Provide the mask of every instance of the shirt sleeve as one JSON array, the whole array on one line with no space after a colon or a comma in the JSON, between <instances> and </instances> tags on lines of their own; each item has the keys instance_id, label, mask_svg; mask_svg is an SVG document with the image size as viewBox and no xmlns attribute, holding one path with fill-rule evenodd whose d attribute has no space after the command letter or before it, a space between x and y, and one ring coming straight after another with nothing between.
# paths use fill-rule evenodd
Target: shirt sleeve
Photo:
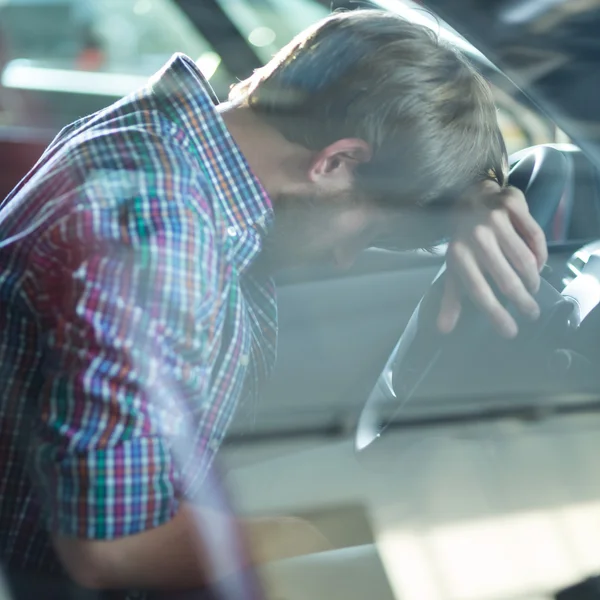
<instances>
[{"instance_id":1,"label":"shirt sleeve","mask_svg":"<svg viewBox=\"0 0 600 600\"><path fill-rule=\"evenodd\" d=\"M113 189L102 201L80 206L64 215L40 237L29 260L33 303L42 330L43 376L39 397L38 418L31 441L32 462L51 530L62 534L89 539L111 539L144 531L165 523L175 515L182 486L171 441L184 433L185 426L206 396L213 361L215 332L220 304L219 286L221 267L214 225L199 209L204 200L191 190L176 197L162 191L119 199ZM84 187L77 192L84 197L92 192Z\"/></svg>"}]
</instances>

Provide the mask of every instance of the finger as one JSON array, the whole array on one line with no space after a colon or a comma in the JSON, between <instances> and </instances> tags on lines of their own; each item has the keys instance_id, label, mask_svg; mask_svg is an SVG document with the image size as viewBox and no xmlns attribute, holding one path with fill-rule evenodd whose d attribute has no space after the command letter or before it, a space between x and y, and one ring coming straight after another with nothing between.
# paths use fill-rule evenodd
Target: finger
<instances>
[{"instance_id":1,"label":"finger","mask_svg":"<svg viewBox=\"0 0 600 600\"><path fill-rule=\"evenodd\" d=\"M504 191L505 195L504 204L508 211L511 221L516 229L526 242L537 258L538 269L541 270L545 264L548 258L548 254L546 237L543 230L530 213L528 206L522 193L519 191L515 194L515 188L508 188Z\"/></svg>"},{"instance_id":2,"label":"finger","mask_svg":"<svg viewBox=\"0 0 600 600\"><path fill-rule=\"evenodd\" d=\"M538 260L532 249L524 241L514 228L511 222L508 222L506 227L497 228L496 235L501 249L508 261L517 272L529 291L533 293L537 293L540 287L541 279L539 270Z\"/></svg>"},{"instance_id":3,"label":"finger","mask_svg":"<svg viewBox=\"0 0 600 600\"><path fill-rule=\"evenodd\" d=\"M514 338L518 332L517 324L505 308L499 302L485 278L478 263L469 248L462 244L454 244L450 249L451 254L450 259L455 273L457 273L464 285L468 294L475 304L487 314L497 331L506 338Z\"/></svg>"},{"instance_id":4,"label":"finger","mask_svg":"<svg viewBox=\"0 0 600 600\"><path fill-rule=\"evenodd\" d=\"M438 317L437 324L439 331L444 334L450 334L455 328L461 315L462 306L460 296L459 288L454 278L447 272L441 304L440 313Z\"/></svg>"},{"instance_id":5,"label":"finger","mask_svg":"<svg viewBox=\"0 0 600 600\"><path fill-rule=\"evenodd\" d=\"M526 288L522 280L508 261L495 236L487 228L475 229L474 237L478 237L478 231L484 232L479 235L479 261L488 272L502 294L512 301L521 312L532 319L537 319L540 314L539 306Z\"/></svg>"}]
</instances>

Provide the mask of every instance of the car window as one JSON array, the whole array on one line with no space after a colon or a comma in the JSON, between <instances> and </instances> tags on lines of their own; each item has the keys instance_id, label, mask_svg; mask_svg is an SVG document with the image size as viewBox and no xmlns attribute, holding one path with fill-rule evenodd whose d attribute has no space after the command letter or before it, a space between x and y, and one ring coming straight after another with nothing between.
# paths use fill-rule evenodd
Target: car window
<instances>
[{"instance_id":1,"label":"car window","mask_svg":"<svg viewBox=\"0 0 600 600\"><path fill-rule=\"evenodd\" d=\"M33 126L40 125L56 128L103 106L140 87L176 52L183 52L195 60L206 77L221 85L232 80L220 58L201 33L171 0L10 0L0 4L0 105L3 109L0 124Z\"/></svg>"},{"instance_id":2,"label":"car window","mask_svg":"<svg viewBox=\"0 0 600 600\"><path fill-rule=\"evenodd\" d=\"M64 125L99 110L140 87L165 64L174 52L183 52L195 61L220 99L225 100L231 86L265 63L297 34L330 12L331 6L319 0L218 0L186 11L174 0L0 0L0 128L26 130L48 142ZM567 140L550 120L521 101L519 93L495 84L494 75L498 73L485 57L453 29L422 7L409 0L374 0L374 4L431 28L445 40L455 44L482 68L490 81L498 110L498 119L510 154L533 145Z\"/></svg>"},{"instance_id":3,"label":"car window","mask_svg":"<svg viewBox=\"0 0 600 600\"><path fill-rule=\"evenodd\" d=\"M7 0L0 4L0 126L44 126L54 130L84 115L97 110L143 85L175 52L181 52L194 59L219 96L223 98L236 79L229 70L227 63L234 60L235 49L229 56L221 56L203 35L220 25L207 21L205 31L201 32L172 0ZM217 7L230 21L248 47L247 52L256 57L257 66L268 61L273 54L296 34L329 12L327 7L313 0L221 0Z\"/></svg>"},{"instance_id":4,"label":"car window","mask_svg":"<svg viewBox=\"0 0 600 600\"><path fill-rule=\"evenodd\" d=\"M229 57L219 54L173 0L8 0L0 5L0 126L44 126L54 130L113 101L143 85L149 76L156 72L174 52L183 52L194 59L220 97L224 99L229 88L236 80L228 67ZM315 0L220 0L219 7L237 30L262 65L295 35L330 12L328 6ZM555 130L551 124L494 87L500 124L510 153L534 144L555 141ZM414 8L414 3L386 1L378 4L401 13ZM439 21L422 9L418 10L421 21L439 26ZM454 31L446 28L453 41L468 46Z\"/></svg>"},{"instance_id":5,"label":"car window","mask_svg":"<svg viewBox=\"0 0 600 600\"><path fill-rule=\"evenodd\" d=\"M172 156L159 151L151 174L136 168L136 158L163 148L158 144L101 147L98 161L66 161L60 149L36 172L45 187L36 214L27 203L39 180L31 179L0 208L0 226L16 224L17 235L0 236L0 379L15 391L0 398L0 498L22 498L20 446L9 447L12 422L35 434L41 450L23 455L55 469L33 471L26 479L65 479L57 499L75 539L117 540L126 521L144 517L156 529L167 508L157 493L174 491L174 511L199 492L200 515L189 523L199 531L204 575L228 573L213 591L219 599L314 600L542 600L588 576L600 588L600 519L598 363L599 307L576 329L584 311L600 303L600 272L589 245L551 244L545 277L571 285L569 300L543 284L544 312L538 321L523 320L522 335L509 342L491 334L463 290L457 335L440 336L435 324L441 298L427 293L445 259L445 247L412 252L367 251L343 274L326 264L277 275L277 312L272 284L256 255L269 248L272 207L256 216L250 200L268 200L245 168L239 183L228 162L240 167L237 147L224 152L207 124L199 172L186 153L181 171L161 169ZM108 105L142 85L177 51L192 57L221 100L236 81L262 66L298 33L338 6L364 6L361 0L0 0L0 202L61 127ZM537 144L570 142L552 121L502 75L502 83L486 70L509 154ZM16 528L0 527L5 544L42 560L49 537L36 538L39 498L27 495L26 502L15 501ZM0 554L0 600L4 599L3 568L14 598L105 597L55 592L41 572L23 571ZM550 186L564 196L548 235L549 241L567 242L576 186ZM587 175L580 198L595 211L600 175L569 156L570 173ZM486 59L457 33L419 7L420 18L476 59ZM177 566L192 564L181 529L164 542ZM74 198L75 227L68 214L48 232L44 219L64 198ZM407 0L374 0L370 3L411 18L416 4ZM10 370L14 356L32 378L26 390ZM256 582L244 551L252 547L263 563ZM54 391L58 399L40 416L39 389ZM396 192L406 181L375 176L378 185ZM579 211L578 217L596 237L600 220ZM122 552L107 564L118 571L134 553ZM207 100L198 120L219 125ZM29 412L11 418L21 396L27 395ZM249 157L261 156L261 140L248 139ZM216 463L199 476L195 468L216 454ZM174 458L155 468L146 464L163 453ZM267 542L259 545L252 534L267 526ZM548 205L548 190L539 179L537 196ZM145 575L168 570L156 559ZM297 171L282 149L281 168ZM590 303L577 300L589 284ZM235 385L240 402L227 405ZM112 249L123 264L109 265ZM224 223L230 213L252 213ZM207 384L188 392L187 382ZM88 196L92 210L78 210ZM542 170L536 161L529 182ZM95 227L106 236L95 244ZM66 168L51 179L56 163ZM545 169L552 183L562 177ZM243 572L239 587L231 573ZM126 598L147 597L134 590ZM111 354L123 354L124 367Z\"/></svg>"},{"instance_id":6,"label":"car window","mask_svg":"<svg viewBox=\"0 0 600 600\"><path fill-rule=\"evenodd\" d=\"M272 55L291 39L295 35L329 13L328 7L313 0L221 0L220 4L228 16L252 46L261 60L266 63Z\"/></svg>"},{"instance_id":7,"label":"car window","mask_svg":"<svg viewBox=\"0 0 600 600\"><path fill-rule=\"evenodd\" d=\"M492 89L498 111L498 119L506 144L509 155L532 145L557 142L559 133L553 123L548 119L530 108L525 106L516 99L492 84Z\"/></svg>"}]
</instances>

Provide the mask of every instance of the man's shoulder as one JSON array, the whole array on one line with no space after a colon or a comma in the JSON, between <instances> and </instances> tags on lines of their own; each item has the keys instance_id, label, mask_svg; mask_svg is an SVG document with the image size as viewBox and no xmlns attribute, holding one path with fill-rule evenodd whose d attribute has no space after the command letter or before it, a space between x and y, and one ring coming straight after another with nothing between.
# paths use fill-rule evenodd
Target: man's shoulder
<instances>
[{"instance_id":1,"label":"man's shoulder","mask_svg":"<svg viewBox=\"0 0 600 600\"><path fill-rule=\"evenodd\" d=\"M167 239L183 239L188 231L201 231L205 243L217 240L219 227L211 186L184 144L179 143L178 129L156 110L117 111L87 119L69 129L51 147L26 182L3 205L4 219L0 219L0 238L10 238L34 227L36 234L26 238L40 246L48 231L54 231L53 243L59 240L61 246L76 243L84 231L82 243L134 243L146 239L148 243L161 236Z\"/></svg>"},{"instance_id":2,"label":"man's shoulder","mask_svg":"<svg viewBox=\"0 0 600 600\"><path fill-rule=\"evenodd\" d=\"M192 169L192 160L187 145L186 134L158 108L146 103L137 103L133 100L119 102L105 110L74 124L60 134L52 145L56 152L54 167L77 165L82 169L81 174L85 175L87 171L102 168L116 170L139 170L158 175ZM167 178L162 178L168 183Z\"/></svg>"},{"instance_id":3,"label":"man's shoulder","mask_svg":"<svg viewBox=\"0 0 600 600\"><path fill-rule=\"evenodd\" d=\"M79 203L106 208L111 201L120 202L132 197L143 197L146 201L165 200L175 201L190 196L208 197L211 188L204 176L196 157L190 149L186 133L157 108L148 104L129 101L97 114L73 126L54 143L55 151L39 183L41 188L47 188L48 178L66 184L72 189L85 192L77 194ZM210 201L197 205L198 210L210 211Z\"/></svg>"},{"instance_id":4,"label":"man's shoulder","mask_svg":"<svg viewBox=\"0 0 600 600\"><path fill-rule=\"evenodd\" d=\"M63 216L86 212L90 214L88 220L104 231L114 230L120 220L129 216L132 220L167 225L175 220L176 215L186 213L193 215L210 228L218 228L218 194L213 175L207 167L206 142L193 126L201 108L207 122L215 111L206 93L197 100L197 109L191 110L188 102L182 100L193 96L195 91L201 90L196 74L185 57L175 56L145 87L102 110L68 126L58 135L24 183L14 190L3 206L25 223L38 220L44 214L44 223L50 225ZM0 237L10 237L18 219L0 220ZM175 90L175 82L181 87L175 98L167 98L160 90Z\"/></svg>"}]
</instances>

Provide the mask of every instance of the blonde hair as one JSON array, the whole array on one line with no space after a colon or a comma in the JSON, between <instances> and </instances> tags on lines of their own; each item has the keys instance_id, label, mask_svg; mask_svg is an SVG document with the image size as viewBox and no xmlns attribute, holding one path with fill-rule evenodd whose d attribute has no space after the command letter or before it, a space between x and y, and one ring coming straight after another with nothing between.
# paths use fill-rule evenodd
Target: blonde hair
<instances>
[{"instance_id":1,"label":"blonde hair","mask_svg":"<svg viewBox=\"0 0 600 600\"><path fill-rule=\"evenodd\" d=\"M231 89L230 99L243 103L275 127L292 142L317 150L346 137L362 138L372 146L373 158L369 163L360 166L356 173L356 185L381 205L400 209L450 206L462 192L476 181L491 177L504 186L507 174L507 157L490 88L485 80L459 51L444 42L432 31L388 12L377 10L355 10L331 15L296 37L265 66ZM435 240L411 240L414 229L405 236L407 246L426 245Z\"/></svg>"}]
</instances>

